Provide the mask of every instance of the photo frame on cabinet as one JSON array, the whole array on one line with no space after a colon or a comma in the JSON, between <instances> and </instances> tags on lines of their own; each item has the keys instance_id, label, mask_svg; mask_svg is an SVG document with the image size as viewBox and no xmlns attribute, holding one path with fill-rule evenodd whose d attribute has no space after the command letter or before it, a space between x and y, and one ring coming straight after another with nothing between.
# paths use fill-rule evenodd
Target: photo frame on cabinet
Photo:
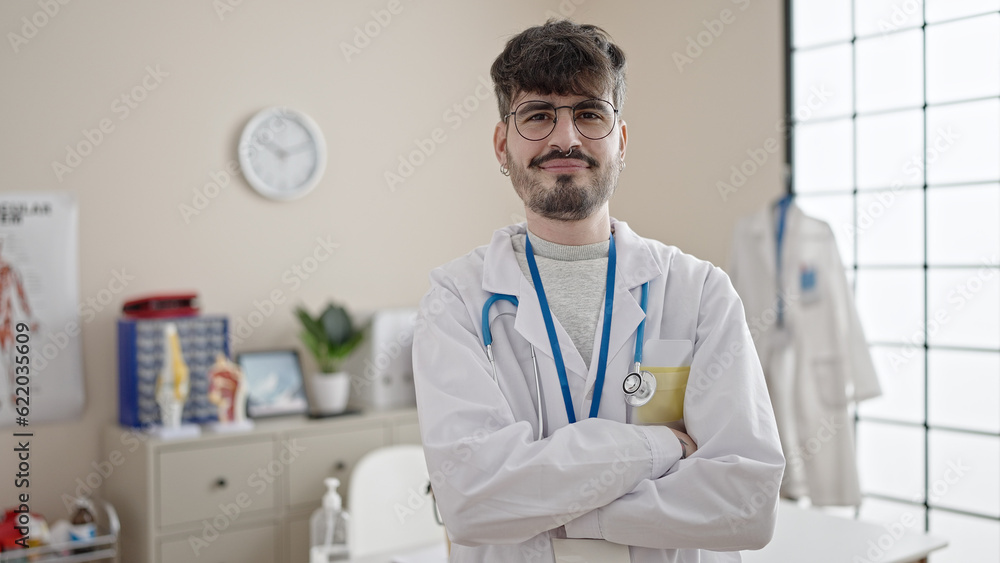
<instances>
[{"instance_id":1,"label":"photo frame on cabinet","mask_svg":"<svg viewBox=\"0 0 1000 563\"><path fill-rule=\"evenodd\" d=\"M245 377L248 391L247 417L255 418L306 413L308 406L298 352L293 349L280 350L254 351L241 353L237 357L237 362Z\"/></svg>"}]
</instances>

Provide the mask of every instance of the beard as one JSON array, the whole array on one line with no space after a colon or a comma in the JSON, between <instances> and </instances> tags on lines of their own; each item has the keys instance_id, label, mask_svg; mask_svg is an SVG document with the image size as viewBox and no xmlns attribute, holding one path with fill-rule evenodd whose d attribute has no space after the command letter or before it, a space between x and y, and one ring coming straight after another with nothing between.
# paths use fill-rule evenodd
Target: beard
<instances>
[{"instance_id":1,"label":"beard","mask_svg":"<svg viewBox=\"0 0 1000 563\"><path fill-rule=\"evenodd\" d=\"M545 172L539 166L550 160L566 158L561 152L552 152L534 159L525 168L516 162L507 152L511 180L515 190L528 209L543 217L561 221L575 221L587 218L608 201L616 189L620 168L608 162L601 163L592 157L576 149L569 158L581 160L591 167L576 174L558 174L553 186L543 186Z\"/></svg>"}]
</instances>

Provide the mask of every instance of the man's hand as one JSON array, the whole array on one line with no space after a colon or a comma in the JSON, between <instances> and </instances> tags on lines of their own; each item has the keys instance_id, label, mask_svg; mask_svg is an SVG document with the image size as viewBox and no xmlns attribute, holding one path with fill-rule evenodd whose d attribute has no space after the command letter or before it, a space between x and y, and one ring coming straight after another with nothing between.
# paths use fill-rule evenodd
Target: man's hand
<instances>
[{"instance_id":1,"label":"man's hand","mask_svg":"<svg viewBox=\"0 0 1000 563\"><path fill-rule=\"evenodd\" d=\"M683 445L684 457L690 457L698 448L698 446L690 436L684 432L671 427L672 432L676 435L678 439Z\"/></svg>"}]
</instances>

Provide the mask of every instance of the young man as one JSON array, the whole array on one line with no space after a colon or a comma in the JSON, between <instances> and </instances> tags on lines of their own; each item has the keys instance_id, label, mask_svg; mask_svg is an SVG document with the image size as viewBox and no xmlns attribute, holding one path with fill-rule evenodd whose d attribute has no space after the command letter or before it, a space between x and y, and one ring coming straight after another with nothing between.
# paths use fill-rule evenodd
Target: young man
<instances>
[{"instance_id":1,"label":"young man","mask_svg":"<svg viewBox=\"0 0 1000 563\"><path fill-rule=\"evenodd\" d=\"M525 205L527 222L496 231L490 244L433 271L414 339L414 367L421 432L435 496L452 544L451 561L554 561L555 557L584 553L601 561L670 562L740 561L737 550L762 548L771 538L784 461L765 384L739 299L723 271L659 242L639 237L625 223L610 218L608 203L624 165L627 135L620 113L625 91L625 56L598 27L552 20L513 37L491 68L501 116L494 134L496 157ZM651 419L626 401L627 378L638 361L658 373L654 404L672 403L673 413L652 419L669 424L634 424Z\"/></svg>"}]
</instances>

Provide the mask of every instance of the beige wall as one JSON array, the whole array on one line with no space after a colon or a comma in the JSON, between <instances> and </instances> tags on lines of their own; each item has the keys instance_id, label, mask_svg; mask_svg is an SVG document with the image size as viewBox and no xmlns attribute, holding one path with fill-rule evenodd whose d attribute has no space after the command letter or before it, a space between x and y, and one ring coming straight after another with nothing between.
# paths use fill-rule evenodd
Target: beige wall
<instances>
[{"instance_id":1,"label":"beige wall","mask_svg":"<svg viewBox=\"0 0 1000 563\"><path fill-rule=\"evenodd\" d=\"M87 407L81 420L34 427L31 473L32 508L54 519L64 515L59 499L100 462L99 429L117 419L115 321L123 298L160 290L197 288L205 310L243 319L276 289L286 299L240 349L296 345L291 307L300 302L314 308L332 297L357 310L414 305L425 289L429 269L488 241L491 231L524 213L506 178L499 174L489 141L497 118L494 100L475 98L490 64L509 35L558 12L605 27L630 55L630 95L624 114L629 126L628 164L611 212L641 232L718 263L724 262L734 220L779 194L779 152L724 202L715 185L768 139L784 142L776 128L782 115L782 18L779 0L645 1L566 0L487 2L399 0L402 10L349 62L341 50L387 1L244 0L220 18L207 0L199 2L70 2L22 45L0 47L3 191L67 190L77 195L80 209L80 294L82 301L105 289L117 269L134 276L127 289L83 328ZM285 204L266 201L237 179L187 222L178 209L235 157L239 131L251 115L269 105L286 105L311 115L327 135L329 167L319 187L303 200ZM116 127L78 167L58 181L51 162L65 160L65 146L82 140L81 130L95 128L105 118ZM438 127L447 138L396 190L390 190L383 175ZM312 254L318 236L340 244L334 255L296 289L281 280L283 272ZM726 8L732 21L680 72L672 57ZM112 108L115 100L141 83L150 66L166 76L127 117ZM35 1L0 3L2 31L21 34L22 20L43 9ZM14 503L13 455L0 455L0 507ZM452 105L465 102L472 110L458 121ZM4 431L0 449L10 453L14 443Z\"/></svg>"}]
</instances>

